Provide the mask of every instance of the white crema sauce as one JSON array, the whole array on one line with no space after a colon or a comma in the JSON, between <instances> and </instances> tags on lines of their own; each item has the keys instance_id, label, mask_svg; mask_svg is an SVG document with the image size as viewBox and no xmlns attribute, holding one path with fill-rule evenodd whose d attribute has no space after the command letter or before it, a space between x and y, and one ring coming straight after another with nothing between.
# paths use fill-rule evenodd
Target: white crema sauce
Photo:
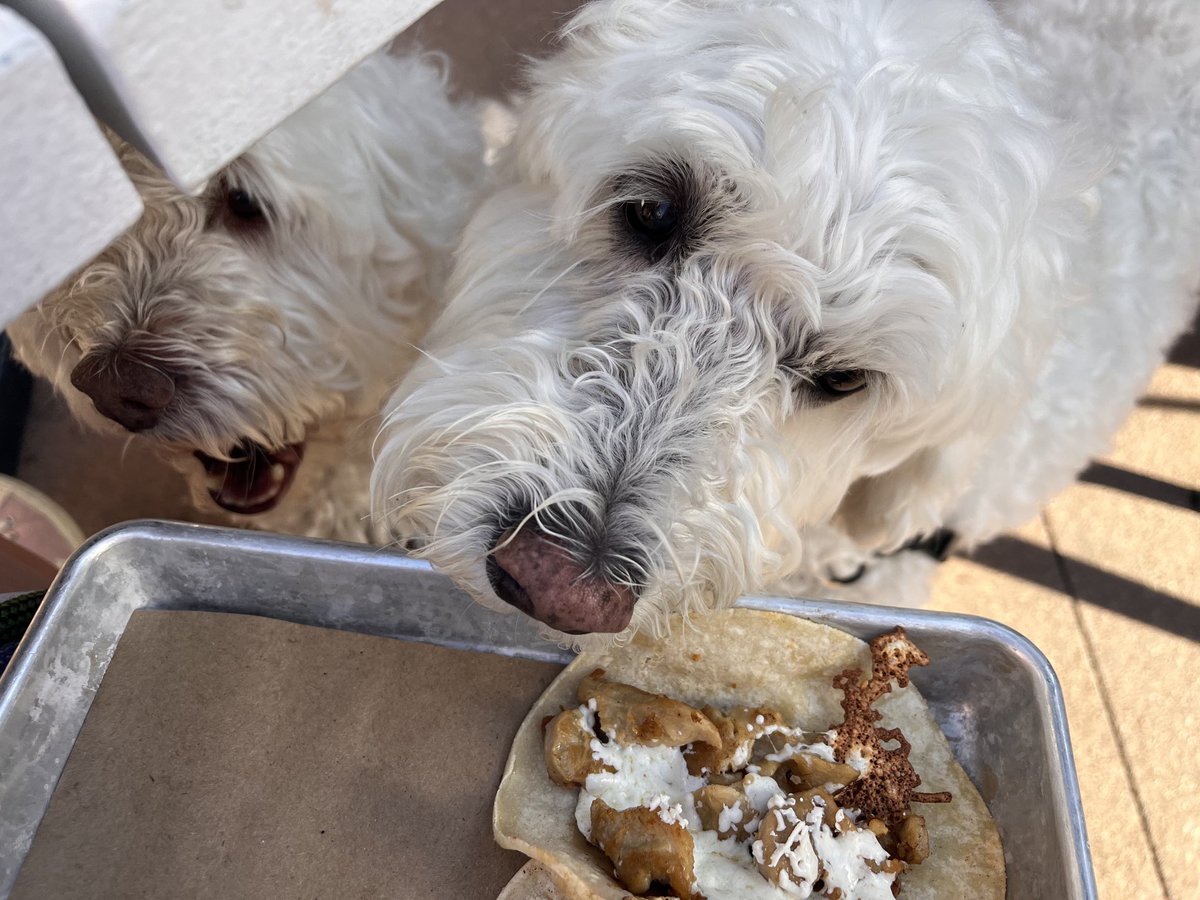
<instances>
[{"instance_id":1,"label":"white crema sauce","mask_svg":"<svg viewBox=\"0 0 1200 900\"><path fill-rule=\"evenodd\" d=\"M845 900L892 900L891 886L894 876L870 872L863 860L883 861L887 854L870 831L844 833L837 837L821 822L822 812L819 808L797 823L790 842L798 871L804 871L811 879L802 885L790 881L779 887L760 874L755 861L762 853L762 845L753 836L740 842L734 836L720 841L717 832L702 830L691 794L708 783L706 778L689 775L682 748L621 746L610 736L606 743L594 737L590 745L594 759L610 766L615 771L590 774L580 791L575 814L580 833L591 839L591 803L598 797L617 811L642 805L657 812L664 822L681 824L691 832L694 844L695 887L709 900L785 900L812 897L811 880L817 872L817 856L826 863L826 888L841 888ZM763 817L787 795L774 779L750 774L744 780L744 792L753 812L746 830L755 835ZM783 752L768 757L786 758L796 752L810 753L832 761L832 748L825 744L788 743ZM595 727L595 711L584 705L577 710L589 732ZM720 823L738 824L741 813L736 807L727 807L720 815Z\"/></svg>"}]
</instances>

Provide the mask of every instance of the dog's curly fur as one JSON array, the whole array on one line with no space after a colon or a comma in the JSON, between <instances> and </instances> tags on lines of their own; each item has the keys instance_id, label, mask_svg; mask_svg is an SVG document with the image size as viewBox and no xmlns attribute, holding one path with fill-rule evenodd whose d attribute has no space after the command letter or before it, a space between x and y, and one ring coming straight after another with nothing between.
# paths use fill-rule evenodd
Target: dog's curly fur
<instances>
[{"instance_id":1,"label":"dog's curly fur","mask_svg":"<svg viewBox=\"0 0 1200 900\"><path fill-rule=\"evenodd\" d=\"M916 552L880 556L935 528L952 527L968 547L1028 518L1100 451L1193 311L1200 270L1200 7L1182 0L1016 0L991 6L978 0L610 0L585 7L566 28L560 53L533 68L508 160L506 181L469 224L446 306L419 362L389 403L377 450L374 501L402 533L483 603L498 604L485 558L514 527L535 527L569 549L588 575L638 593L632 627L660 627L664 610L701 610L771 586L885 602L920 602L933 562ZM640 229L629 216L666 200L676 220L666 237ZM848 589L830 581L865 564L868 575ZM864 390L838 392L865 373Z\"/></svg>"},{"instance_id":2,"label":"dog's curly fur","mask_svg":"<svg viewBox=\"0 0 1200 900\"><path fill-rule=\"evenodd\" d=\"M20 360L56 386L79 421L120 433L71 382L71 372L87 354L123 355L169 375L175 395L158 423L138 436L151 441L187 476L200 510L215 510L196 450L220 460L246 440L272 449L307 439L305 458L289 495L270 513L233 521L288 532L349 539L382 538L370 525L367 493L374 414L415 356L415 347L433 314L461 231L486 178L476 109L450 100L443 67L431 56L375 54L210 180L198 196L185 196L136 150L112 138L145 203L145 214L130 231L10 328ZM263 214L248 218L233 205L249 198Z\"/></svg>"}]
</instances>

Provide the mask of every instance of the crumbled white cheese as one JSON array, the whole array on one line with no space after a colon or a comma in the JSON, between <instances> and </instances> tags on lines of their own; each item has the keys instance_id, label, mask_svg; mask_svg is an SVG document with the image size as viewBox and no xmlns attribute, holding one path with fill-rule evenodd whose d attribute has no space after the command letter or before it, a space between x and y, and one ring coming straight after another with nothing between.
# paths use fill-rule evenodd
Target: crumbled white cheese
<instances>
[{"instance_id":1,"label":"crumbled white cheese","mask_svg":"<svg viewBox=\"0 0 1200 900\"><path fill-rule=\"evenodd\" d=\"M576 805L576 823L583 836L591 838L591 803L598 797L617 810L641 806L654 810L665 823L682 825L691 832L694 844L695 889L711 900L786 900L813 897L811 885L819 871L826 870L826 890L837 887L851 900L893 900L890 888L894 876L870 872L863 860L883 861L887 855L871 832L845 832L836 836L822 821L823 810L816 808L801 821L787 805L792 802L775 780L752 772L743 780L743 790L753 812L744 827L750 836L742 842L732 836L721 841L716 831L702 831L691 794L706 784L708 779L689 775L682 748L619 745L610 733L606 742L594 738L589 745L594 759L614 769L588 775ZM760 874L751 859L762 860L762 844L755 837L765 814L790 814L794 827L775 851L776 860L787 858L785 875L778 886ZM781 753L767 757L784 759L803 751L833 761L832 748L826 744L788 744ZM717 823L721 832L732 832L742 821L743 811L736 805L722 808ZM595 702L580 706L578 712L589 731L595 728ZM777 727L769 730L786 731L790 737L802 734L796 730Z\"/></svg>"},{"instance_id":2,"label":"crumbled white cheese","mask_svg":"<svg viewBox=\"0 0 1200 900\"><path fill-rule=\"evenodd\" d=\"M785 793L778 783L772 778L756 775L747 775L743 780L742 785L743 791L752 809L760 815L765 813L768 809L772 799L784 797Z\"/></svg>"},{"instance_id":3,"label":"crumbled white cheese","mask_svg":"<svg viewBox=\"0 0 1200 900\"><path fill-rule=\"evenodd\" d=\"M783 873L789 876L788 883L801 891L807 886L811 893L811 885L818 877L820 870L820 862L814 848L806 821L795 821L785 838L776 845L767 864L774 867L785 861L787 867ZM761 842L755 841L756 859L760 854ZM774 811L770 814L774 816L780 815L780 811Z\"/></svg>"},{"instance_id":4,"label":"crumbled white cheese","mask_svg":"<svg viewBox=\"0 0 1200 900\"><path fill-rule=\"evenodd\" d=\"M767 754L764 758L769 761L780 762L787 760L798 754L802 753L817 757L829 762L835 762L833 747L829 744L819 742L810 744L802 742L788 742L779 751Z\"/></svg>"},{"instance_id":5,"label":"crumbled white cheese","mask_svg":"<svg viewBox=\"0 0 1200 900\"><path fill-rule=\"evenodd\" d=\"M660 820L670 825L681 824L686 828L688 824L688 820L684 817L682 803L671 803L671 798L665 794L661 794L648 804L649 810L658 812Z\"/></svg>"},{"instance_id":6,"label":"crumbled white cheese","mask_svg":"<svg viewBox=\"0 0 1200 900\"><path fill-rule=\"evenodd\" d=\"M887 853L880 845L876 836L868 830L849 829L836 835L831 829L821 823L822 810L814 809L807 817L812 833L812 842L826 869L826 891L835 888L841 889L843 897L851 897L860 900L893 900L891 888L895 875L874 872L866 866L865 859L880 863L887 859Z\"/></svg>"},{"instance_id":7,"label":"crumbled white cheese","mask_svg":"<svg viewBox=\"0 0 1200 900\"><path fill-rule=\"evenodd\" d=\"M775 868L782 861L787 864L780 878L780 889L791 896L810 897L813 884L823 870L823 894L835 888L842 890L842 896L856 900L887 900L893 896L891 890L895 875L874 872L866 865L866 859L878 863L887 859L887 854L871 831L852 829L853 820L839 811L835 818L839 828L837 834L824 823L824 807L816 804L802 819L796 814L794 799L774 796L770 802L768 821L775 832L788 829L785 835L777 835L775 848L766 862ZM756 839L751 846L754 859L761 864L765 860L763 843Z\"/></svg>"},{"instance_id":8,"label":"crumbled white cheese","mask_svg":"<svg viewBox=\"0 0 1200 900\"><path fill-rule=\"evenodd\" d=\"M756 863L777 868L782 863L786 864L779 876L778 887L786 894L798 897L807 897L811 895L813 882L820 876L820 861L813 846L806 821L800 819L795 812L795 801L782 795L777 795L770 798L765 822L776 836L775 846L768 859L763 841L756 839L751 843L751 852Z\"/></svg>"},{"instance_id":9,"label":"crumbled white cheese","mask_svg":"<svg viewBox=\"0 0 1200 900\"><path fill-rule=\"evenodd\" d=\"M723 807L718 816L718 831L722 833L731 833L742 821L744 814L741 806L735 803L734 805Z\"/></svg>"},{"instance_id":10,"label":"crumbled white cheese","mask_svg":"<svg viewBox=\"0 0 1200 900\"><path fill-rule=\"evenodd\" d=\"M799 884L792 882L787 871L780 872L779 888L787 895L804 898L811 896L812 890L803 883Z\"/></svg>"},{"instance_id":11,"label":"crumbled white cheese","mask_svg":"<svg viewBox=\"0 0 1200 900\"><path fill-rule=\"evenodd\" d=\"M862 754L860 748L854 747L846 756L845 763L853 768L861 774L865 773L868 769L870 765L870 760Z\"/></svg>"}]
</instances>

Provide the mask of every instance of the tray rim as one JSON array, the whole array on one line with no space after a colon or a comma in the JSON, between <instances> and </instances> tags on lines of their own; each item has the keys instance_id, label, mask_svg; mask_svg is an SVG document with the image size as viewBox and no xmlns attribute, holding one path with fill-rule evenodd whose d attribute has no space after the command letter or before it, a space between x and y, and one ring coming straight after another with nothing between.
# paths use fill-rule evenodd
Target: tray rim
<instances>
[{"instance_id":1,"label":"tray rim","mask_svg":"<svg viewBox=\"0 0 1200 900\"><path fill-rule=\"evenodd\" d=\"M1047 657L1032 641L1011 627L988 618L968 614L811 599L753 595L741 598L736 605L800 616L845 630L845 626L878 627L878 619L885 618L942 630L953 636L982 636L1012 653L1034 674L1039 701L1046 713L1046 747L1051 751L1053 788L1062 800L1067 849L1071 858L1064 861L1078 872L1082 900L1094 900L1098 897L1061 684ZM33 666L47 629L71 602L71 587L97 558L109 554L124 544L170 537L225 550L249 550L312 560L326 558L345 564L361 561L376 565L385 562L401 571L432 573L434 567L395 550L368 545L301 538L270 533L154 519L140 519L114 525L95 534L76 550L55 577L0 681L0 738L4 736L17 694L36 676ZM526 658L562 662L562 651L548 643L546 654L520 654ZM482 646L441 641L425 641L440 645L493 653L501 651ZM8 881L0 883L0 895L7 896L19 866ZM57 787L57 777L46 796L46 804ZM65 768L68 755L63 758L59 776ZM84 719L75 730L76 740ZM155 608L147 604L133 609ZM398 640L417 640L393 635Z\"/></svg>"}]
</instances>

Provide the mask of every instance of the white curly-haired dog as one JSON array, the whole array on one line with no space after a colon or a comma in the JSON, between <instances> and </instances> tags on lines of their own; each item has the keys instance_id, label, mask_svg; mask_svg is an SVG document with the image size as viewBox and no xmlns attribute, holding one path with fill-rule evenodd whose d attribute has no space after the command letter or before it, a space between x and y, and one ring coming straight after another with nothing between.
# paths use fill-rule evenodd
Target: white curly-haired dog
<instances>
[{"instance_id":1,"label":"white curly-haired dog","mask_svg":"<svg viewBox=\"0 0 1200 900\"><path fill-rule=\"evenodd\" d=\"M193 196L184 195L138 152L114 139L123 162L143 197L146 213L130 231L9 329L19 358L34 372L51 380L78 419L109 431L125 430L155 443L187 476L200 511L220 507L238 524L327 537L382 540L383 533L370 527L370 444L378 425L371 421L412 360L439 298L460 234L486 179L478 115L474 106L451 102L443 70L431 57L377 53L258 142Z\"/></svg>"},{"instance_id":2,"label":"white curly-haired dog","mask_svg":"<svg viewBox=\"0 0 1200 900\"><path fill-rule=\"evenodd\" d=\"M567 27L560 53L533 68L510 156L509 184L479 209L464 237L447 307L428 338L427 352L390 402L377 448L374 500L421 552L486 604L509 603L567 634L661 627L665 610L701 610L771 586L890 602L919 602L951 533L967 547L1027 518L1102 448L1195 308L1200 262L1200 4L1162 0L1032 0L992 5L976 0L615 0L588 5Z\"/></svg>"}]
</instances>

